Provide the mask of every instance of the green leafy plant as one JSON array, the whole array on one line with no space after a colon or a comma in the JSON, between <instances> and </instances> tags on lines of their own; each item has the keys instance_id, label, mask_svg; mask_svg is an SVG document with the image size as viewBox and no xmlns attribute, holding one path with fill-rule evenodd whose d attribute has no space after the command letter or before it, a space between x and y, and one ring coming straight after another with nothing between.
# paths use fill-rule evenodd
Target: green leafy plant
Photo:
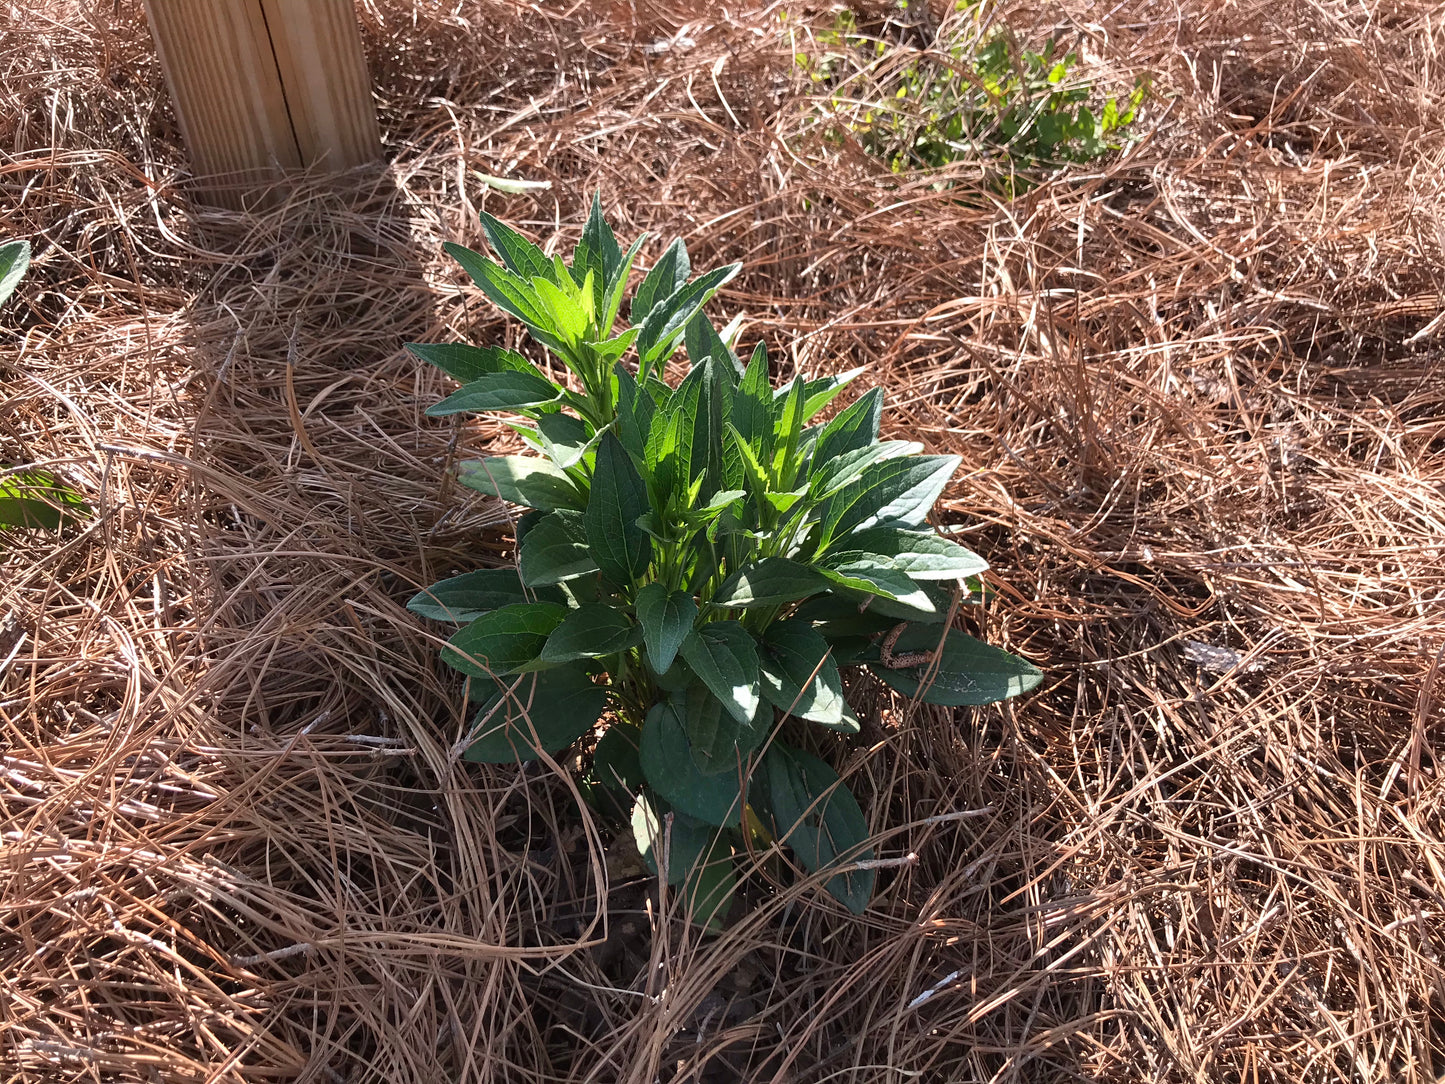
<instances>
[{"instance_id":1,"label":"green leafy plant","mask_svg":"<svg viewBox=\"0 0 1445 1084\"><path fill-rule=\"evenodd\" d=\"M88 511L86 504L76 493L48 472L30 469L8 474L0 473L0 529L15 528L40 528L53 530ZM11 241L0 245L0 304L4 304L14 292L28 268L31 248L27 241Z\"/></svg>"},{"instance_id":2,"label":"green leafy plant","mask_svg":"<svg viewBox=\"0 0 1445 1084\"><path fill-rule=\"evenodd\" d=\"M887 162L895 172L939 168L963 159L995 163L1002 189L1012 192L1026 186L1033 174L1069 163L1089 163L1123 148L1148 88L1141 78L1126 99L1098 95L1095 87L1074 74L1080 59L1076 51L1062 51L1057 39L1049 39L1038 52L1023 46L1007 27L999 27L980 40L975 28L981 4L962 2L956 8L976 17L952 23L935 48L902 65L890 63L888 43L858 33L855 15L846 9L835 17L834 27L815 36L825 48L817 57L801 52L795 58L815 83L841 86L829 98L832 117L853 132L866 152Z\"/></svg>"},{"instance_id":3,"label":"green leafy plant","mask_svg":"<svg viewBox=\"0 0 1445 1084\"><path fill-rule=\"evenodd\" d=\"M641 240L623 252L595 202L570 264L549 256L492 216L481 218L498 263L453 244L448 249L489 299L522 322L570 374L565 384L515 351L458 344L410 344L408 349L463 383L427 413L435 417L478 411L504 411L537 455L489 457L461 466L465 485L530 509L517 521L518 568L477 570L435 583L408 603L416 614L461 625L442 653L445 662L470 677L478 709L468 759L500 763L537 759L602 731L585 788L597 808L630 822L646 861L682 889L697 921L717 926L735 888L734 854L755 843L784 842L807 871L833 871L826 889L856 912L865 907L874 887L865 815L832 767L795 744L803 722L846 735L859 727L844 698L840 666L865 665L903 694L944 705L985 704L1034 688L1041 674L1026 662L949 627L956 606L977 597L985 561L930 529L926 517L959 461L956 456L924 455L918 443L879 440L882 391L870 391L826 422L813 421L859 371L771 386L767 353L760 344L745 366L700 309L740 268L733 264L692 278L686 247L676 240L648 272L631 298L625 331L613 334ZM665 380L666 365L681 346L691 367L675 386Z\"/></svg>"}]
</instances>

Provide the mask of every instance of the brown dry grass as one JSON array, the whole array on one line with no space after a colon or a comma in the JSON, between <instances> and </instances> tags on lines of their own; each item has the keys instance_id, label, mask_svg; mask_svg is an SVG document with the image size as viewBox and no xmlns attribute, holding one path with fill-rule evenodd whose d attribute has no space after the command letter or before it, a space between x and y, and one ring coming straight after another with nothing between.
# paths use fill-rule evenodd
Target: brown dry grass
<instances>
[{"instance_id":1,"label":"brown dry grass","mask_svg":"<svg viewBox=\"0 0 1445 1084\"><path fill-rule=\"evenodd\" d=\"M1445 365L1441 364L1445 151L1440 10L1406 0L1127 0L1113 8L1006 4L1009 25L1082 32L1099 79L1156 73L1150 137L1124 160L979 210L800 133L803 93L775 12L644 1L533 7L496 0L363 0L363 21L392 161L346 189L303 183L274 211L250 215L201 209L178 182L184 157L136 3L0 3L0 236L32 236L37 263L0 330L0 462L44 462L73 480L100 514L66 536L5 537L0 594L4 766L0 781L0 1063L5 1081L1209 1081L1435 1081L1445 1069L1445 785L1437 756L1445 678ZM719 303L806 371L862 364L890 393L889 426L966 458L944 510L998 567L986 634L1048 669L1045 689L1005 711L909 710L860 680L852 691L872 742L837 748L888 857L918 856L885 874L870 912L855 919L805 887L766 890L725 938L699 941L658 907L620 848L584 829L562 779L460 763L458 689L402 603L418 583L505 555L504 514L445 481L450 464L503 434L424 420L443 383L398 350L405 339L512 335L439 255L443 239L477 242L480 204L552 244L575 235L594 186L626 235L685 233L699 264L741 258L748 270ZM554 181L536 198L487 194L470 170ZM1237 650L1247 661L1221 674L1189 661L1189 640ZM829 17L799 6L793 26Z\"/></svg>"}]
</instances>

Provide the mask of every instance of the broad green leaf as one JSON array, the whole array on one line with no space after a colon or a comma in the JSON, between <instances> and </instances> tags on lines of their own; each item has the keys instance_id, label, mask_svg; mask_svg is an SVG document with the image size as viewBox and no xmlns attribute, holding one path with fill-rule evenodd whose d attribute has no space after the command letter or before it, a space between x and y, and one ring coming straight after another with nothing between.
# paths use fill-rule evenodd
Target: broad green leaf
<instances>
[{"instance_id":1,"label":"broad green leaf","mask_svg":"<svg viewBox=\"0 0 1445 1084\"><path fill-rule=\"evenodd\" d=\"M934 606L927 593L905 573L898 569L889 557L849 550L829 554L816 567L818 572L837 584L900 602L913 609L927 612Z\"/></svg>"},{"instance_id":2,"label":"broad green leaf","mask_svg":"<svg viewBox=\"0 0 1445 1084\"><path fill-rule=\"evenodd\" d=\"M522 581L529 586L555 584L599 571L587 546L582 514L574 511L558 511L540 520L521 540L519 566Z\"/></svg>"},{"instance_id":3,"label":"broad green leaf","mask_svg":"<svg viewBox=\"0 0 1445 1084\"><path fill-rule=\"evenodd\" d=\"M648 712L640 743L640 764L648 785L662 798L680 811L714 826L740 823L743 803L741 780L735 771L707 774L700 771L695 762L677 701L667 700L656 705Z\"/></svg>"},{"instance_id":4,"label":"broad green leaf","mask_svg":"<svg viewBox=\"0 0 1445 1084\"><path fill-rule=\"evenodd\" d=\"M584 342L583 346L592 353L598 362L599 371L603 371L623 355L636 339L639 329L631 328L614 337L600 342L594 341Z\"/></svg>"},{"instance_id":5,"label":"broad green leaf","mask_svg":"<svg viewBox=\"0 0 1445 1084\"><path fill-rule=\"evenodd\" d=\"M656 404L650 394L639 387L636 381L622 363L618 361L613 370L617 385L617 416L613 428L619 440L635 463L644 463L646 446L656 408Z\"/></svg>"},{"instance_id":6,"label":"broad green leaf","mask_svg":"<svg viewBox=\"0 0 1445 1084\"><path fill-rule=\"evenodd\" d=\"M771 467L771 477L775 479L780 488L791 489L796 475L796 458L803 425L804 383L801 377L796 377L785 395L775 398L774 405L774 457Z\"/></svg>"},{"instance_id":7,"label":"broad green leaf","mask_svg":"<svg viewBox=\"0 0 1445 1084\"><path fill-rule=\"evenodd\" d=\"M725 360L709 356L700 365L703 375L702 399L696 418L693 438L692 473L695 482L699 477L703 480L694 500L710 501L718 491L738 488L741 483L741 474L730 467L724 433L729 424L737 374Z\"/></svg>"},{"instance_id":8,"label":"broad green leaf","mask_svg":"<svg viewBox=\"0 0 1445 1084\"><path fill-rule=\"evenodd\" d=\"M541 447L556 467L563 469L571 467L582 461L586 454L602 436L600 432L592 432L590 426L581 419L569 414L555 412L541 415L536 421Z\"/></svg>"},{"instance_id":9,"label":"broad green leaf","mask_svg":"<svg viewBox=\"0 0 1445 1084\"><path fill-rule=\"evenodd\" d=\"M525 280L540 277L555 281L555 263L534 244L499 220L485 212L480 212L480 219L489 243L508 270Z\"/></svg>"},{"instance_id":10,"label":"broad green leaf","mask_svg":"<svg viewBox=\"0 0 1445 1084\"><path fill-rule=\"evenodd\" d=\"M770 388L767 354L764 344L759 343L734 394L730 421L744 444L748 446L757 463L770 463L772 459L773 438L772 395Z\"/></svg>"},{"instance_id":11,"label":"broad green leaf","mask_svg":"<svg viewBox=\"0 0 1445 1084\"><path fill-rule=\"evenodd\" d=\"M948 629L939 651L941 630L938 626L908 625L890 650L894 656L918 652L938 651L936 663L906 668L893 668L883 664L880 657L881 643L875 645L859 660L871 663L870 668L885 683L907 696L929 703L951 706L974 706L992 703L1028 692L1039 685L1044 675L1027 661L956 630Z\"/></svg>"},{"instance_id":12,"label":"broad green leaf","mask_svg":"<svg viewBox=\"0 0 1445 1084\"><path fill-rule=\"evenodd\" d=\"M696 367L710 357L716 360L735 380L742 371L742 366L737 357L704 314L698 312L687 325L684 335L684 344L691 366Z\"/></svg>"},{"instance_id":13,"label":"broad green leaf","mask_svg":"<svg viewBox=\"0 0 1445 1084\"><path fill-rule=\"evenodd\" d=\"M859 478L867 468L879 462L915 455L922 450L922 445L916 442L898 441L884 441L838 455L827 461L820 459L816 446L812 454L809 482L809 492L816 500L828 497Z\"/></svg>"},{"instance_id":14,"label":"broad green leaf","mask_svg":"<svg viewBox=\"0 0 1445 1084\"><path fill-rule=\"evenodd\" d=\"M930 531L921 532L889 527L877 527L850 535L846 541L850 549L887 556L897 568L916 580L956 580L978 575L988 568L987 562L973 552Z\"/></svg>"},{"instance_id":15,"label":"broad green leaf","mask_svg":"<svg viewBox=\"0 0 1445 1084\"><path fill-rule=\"evenodd\" d=\"M593 754L592 766L584 781L588 790L587 797L605 816L617 821L626 821L630 816L636 795L640 793L645 781L641 771L639 756L640 728L616 720L607 729L598 742Z\"/></svg>"},{"instance_id":16,"label":"broad green leaf","mask_svg":"<svg viewBox=\"0 0 1445 1084\"><path fill-rule=\"evenodd\" d=\"M593 275L590 287L594 295L594 312L601 315L607 309L609 287L616 281L623 265L623 255L613 232L603 217L599 193L594 193L591 209L581 238L574 251L572 277L579 286L583 285L589 272ZM610 324L598 326L604 333L610 328Z\"/></svg>"},{"instance_id":17,"label":"broad green leaf","mask_svg":"<svg viewBox=\"0 0 1445 1084\"><path fill-rule=\"evenodd\" d=\"M540 306L550 318L550 325L556 335L571 348L581 343L586 336L591 322L589 312L563 289L547 279L533 278L531 285Z\"/></svg>"},{"instance_id":18,"label":"broad green leaf","mask_svg":"<svg viewBox=\"0 0 1445 1084\"><path fill-rule=\"evenodd\" d=\"M736 621L721 621L705 624L685 638L679 649L682 658L739 723L750 724L757 712L760 700L757 648L752 635Z\"/></svg>"},{"instance_id":19,"label":"broad green leaf","mask_svg":"<svg viewBox=\"0 0 1445 1084\"><path fill-rule=\"evenodd\" d=\"M762 699L751 719L744 723L735 718L730 707L719 700L705 684L694 682L687 687L684 695L686 727L692 754L699 769L705 773L736 771L741 760L764 744L772 728L773 714L771 705Z\"/></svg>"},{"instance_id":20,"label":"broad green leaf","mask_svg":"<svg viewBox=\"0 0 1445 1084\"><path fill-rule=\"evenodd\" d=\"M636 468L616 436L608 431L599 444L593 474L591 495L583 519L586 536L593 558L606 576L619 586L628 587L645 573L651 561L652 549L651 538L637 522L649 509L646 487Z\"/></svg>"},{"instance_id":21,"label":"broad green leaf","mask_svg":"<svg viewBox=\"0 0 1445 1084\"><path fill-rule=\"evenodd\" d=\"M0 478L0 529L13 528L57 530L68 522L89 513L89 507L77 493L47 471L27 470Z\"/></svg>"},{"instance_id":22,"label":"broad green leaf","mask_svg":"<svg viewBox=\"0 0 1445 1084\"><path fill-rule=\"evenodd\" d=\"M775 605L801 599L830 588L832 583L818 572L807 566L786 558L775 557L766 559L737 571L721 585L711 601L711 605L722 608L744 608L754 606Z\"/></svg>"},{"instance_id":23,"label":"broad green leaf","mask_svg":"<svg viewBox=\"0 0 1445 1084\"><path fill-rule=\"evenodd\" d=\"M444 245L445 250L457 260L479 288L500 308L523 321L539 341L565 355L570 347L558 334L552 319L543 306L530 280L523 278L504 267L495 264L476 253L457 245L449 243ZM550 262L545 276L552 275Z\"/></svg>"},{"instance_id":24,"label":"broad green leaf","mask_svg":"<svg viewBox=\"0 0 1445 1084\"><path fill-rule=\"evenodd\" d=\"M923 522L961 460L957 455L911 456L875 463L865 469L859 479L835 493L823 507L819 553L823 552L836 538L845 541L849 533L877 525L919 526Z\"/></svg>"},{"instance_id":25,"label":"broad green leaf","mask_svg":"<svg viewBox=\"0 0 1445 1084\"><path fill-rule=\"evenodd\" d=\"M867 604L866 612L878 619L888 619L892 625L902 621L936 625L946 621L953 602L953 586L946 581L926 581L914 581L914 587L926 597L928 607L916 606L878 594L874 589L851 590L843 586L837 589L840 596L851 599L856 607Z\"/></svg>"},{"instance_id":26,"label":"broad green leaf","mask_svg":"<svg viewBox=\"0 0 1445 1084\"><path fill-rule=\"evenodd\" d=\"M730 845L726 838L730 833L717 833L700 860L690 869L683 886L684 900L690 919L710 933L720 933L732 904L737 884L737 876Z\"/></svg>"},{"instance_id":27,"label":"broad green leaf","mask_svg":"<svg viewBox=\"0 0 1445 1084\"><path fill-rule=\"evenodd\" d=\"M499 497L512 503L548 511L567 509L580 511L584 509L584 499L571 479L563 472L545 460L537 457L504 456L463 463L457 475L462 484L482 493Z\"/></svg>"},{"instance_id":28,"label":"broad green leaf","mask_svg":"<svg viewBox=\"0 0 1445 1084\"><path fill-rule=\"evenodd\" d=\"M658 798L642 793L633 807L631 821L635 843L648 869L656 875L659 871L659 857L664 857L668 885L679 885L708 848L716 830L702 821L673 810Z\"/></svg>"},{"instance_id":29,"label":"broad green leaf","mask_svg":"<svg viewBox=\"0 0 1445 1084\"><path fill-rule=\"evenodd\" d=\"M551 754L566 748L596 726L607 706L609 697L607 687L594 683L585 667L573 665L522 676L519 680L502 683L476 714L477 735L464 754L467 761L487 763L523 762L537 760L542 750Z\"/></svg>"},{"instance_id":30,"label":"broad green leaf","mask_svg":"<svg viewBox=\"0 0 1445 1084\"><path fill-rule=\"evenodd\" d=\"M494 347L477 347L460 343L440 343L432 344L408 343L405 348L415 356L431 364L464 384L469 384L486 376L509 371L538 373L537 368L523 356L513 351Z\"/></svg>"},{"instance_id":31,"label":"broad green leaf","mask_svg":"<svg viewBox=\"0 0 1445 1084\"><path fill-rule=\"evenodd\" d=\"M763 695L775 706L784 711L827 727L849 733L856 733L860 726L845 703L838 665L829 652L828 641L806 620L792 619L771 624L761 638L760 662Z\"/></svg>"},{"instance_id":32,"label":"broad green leaf","mask_svg":"<svg viewBox=\"0 0 1445 1084\"><path fill-rule=\"evenodd\" d=\"M441 655L443 661L457 670L474 677L488 678L532 669L548 637L567 613L563 606L552 602L532 602L505 606L484 614L452 636Z\"/></svg>"},{"instance_id":33,"label":"broad green leaf","mask_svg":"<svg viewBox=\"0 0 1445 1084\"><path fill-rule=\"evenodd\" d=\"M623 256L620 265L607 284L605 293L597 307L597 319L595 325L599 333L605 335L609 334L617 319L626 290L631 269L647 235L644 233L638 237ZM631 329L630 335L624 333L629 344L635 336L637 329ZM610 358L619 357L622 351L617 350Z\"/></svg>"},{"instance_id":34,"label":"broad green leaf","mask_svg":"<svg viewBox=\"0 0 1445 1084\"><path fill-rule=\"evenodd\" d=\"M653 582L643 587L636 596L635 607L638 618L643 628L649 663L656 672L664 673L670 669L682 642L693 629L697 613L697 606L692 596L685 591L669 591L661 582Z\"/></svg>"},{"instance_id":35,"label":"broad green leaf","mask_svg":"<svg viewBox=\"0 0 1445 1084\"><path fill-rule=\"evenodd\" d=\"M873 858L873 848L863 847L869 836L868 824L854 796L825 761L776 741L762 761L759 778L767 800L761 804L771 815L774 838L787 843L800 863L812 873ZM855 913L863 913L871 899L875 877L873 869L840 872L825 883L826 890Z\"/></svg>"},{"instance_id":36,"label":"broad green leaf","mask_svg":"<svg viewBox=\"0 0 1445 1084\"><path fill-rule=\"evenodd\" d=\"M654 484L657 506L661 509L680 507L694 473L694 444L699 408L707 372L705 368L694 368L671 396L669 401L653 415L645 452L645 460Z\"/></svg>"},{"instance_id":37,"label":"broad green leaf","mask_svg":"<svg viewBox=\"0 0 1445 1084\"><path fill-rule=\"evenodd\" d=\"M685 285L690 272L690 264L684 242L679 238L672 243L660 259L650 270L639 287L632 301L630 315L631 323L638 328L642 325L657 303L673 295Z\"/></svg>"},{"instance_id":38,"label":"broad green leaf","mask_svg":"<svg viewBox=\"0 0 1445 1084\"><path fill-rule=\"evenodd\" d=\"M654 305L643 322L637 343L642 362L643 371L649 371L664 361L683 334L688 323L719 288L737 274L742 265L732 264L709 272Z\"/></svg>"},{"instance_id":39,"label":"broad green leaf","mask_svg":"<svg viewBox=\"0 0 1445 1084\"><path fill-rule=\"evenodd\" d=\"M522 411L526 408L552 403L560 398L563 389L539 374L508 370L486 376L465 385L442 401L428 408L425 412L429 417L441 417L467 412L482 412L496 410Z\"/></svg>"},{"instance_id":40,"label":"broad green leaf","mask_svg":"<svg viewBox=\"0 0 1445 1084\"><path fill-rule=\"evenodd\" d=\"M540 660L549 663L558 663L587 658L598 658L623 651L641 642L643 630L618 609L604 604L587 604L570 611L548 638L540 654Z\"/></svg>"},{"instance_id":41,"label":"broad green leaf","mask_svg":"<svg viewBox=\"0 0 1445 1084\"><path fill-rule=\"evenodd\" d=\"M823 409L851 382L866 371L866 367L859 367L837 375L806 381L804 388L804 397L803 418L805 422L812 419Z\"/></svg>"},{"instance_id":42,"label":"broad green leaf","mask_svg":"<svg viewBox=\"0 0 1445 1084\"><path fill-rule=\"evenodd\" d=\"M0 306L13 294L27 269L30 261L31 250L29 242L24 240L17 240L0 244Z\"/></svg>"},{"instance_id":43,"label":"broad green leaf","mask_svg":"<svg viewBox=\"0 0 1445 1084\"><path fill-rule=\"evenodd\" d=\"M461 624L469 623L489 611L510 605L534 601L563 602L561 594L554 589L527 590L515 569L481 569L445 579L416 594L407 603L407 610L425 618Z\"/></svg>"},{"instance_id":44,"label":"broad green leaf","mask_svg":"<svg viewBox=\"0 0 1445 1084\"><path fill-rule=\"evenodd\" d=\"M883 390L875 387L862 396L825 425L814 450L814 463L826 464L844 453L864 448L876 442L878 436L883 398Z\"/></svg>"}]
</instances>

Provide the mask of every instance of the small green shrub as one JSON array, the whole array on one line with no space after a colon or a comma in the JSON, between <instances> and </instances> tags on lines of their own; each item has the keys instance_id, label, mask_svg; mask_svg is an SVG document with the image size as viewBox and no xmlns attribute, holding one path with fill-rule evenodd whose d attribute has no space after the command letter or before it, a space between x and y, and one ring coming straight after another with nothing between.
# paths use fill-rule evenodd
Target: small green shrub
<instances>
[{"instance_id":1,"label":"small green shrub","mask_svg":"<svg viewBox=\"0 0 1445 1084\"><path fill-rule=\"evenodd\" d=\"M1028 663L948 627L955 606L977 594L984 560L930 530L925 518L960 460L922 453L920 444L878 439L883 393L875 388L825 423L809 424L859 372L803 379L774 390L761 344L745 367L700 309L740 269L735 264L692 278L684 244L675 240L630 299L627 330L611 335L641 240L623 252L595 202L570 266L484 214L485 233L501 264L454 244L446 247L491 301L523 323L575 378L569 388L513 350L457 344L409 344L410 350L463 383L429 415L503 410L526 419L515 427L539 455L489 457L461 467L465 485L530 509L517 521L518 568L473 571L435 584L408 603L416 614L462 625L443 652L445 662L470 677L478 709L468 759L500 764L558 752L604 728L584 786L596 808L630 820L644 858L685 890L692 915L715 927L736 886L733 856L746 839L784 841L808 871L836 869L826 889L857 912L872 892L867 823L854 797L825 762L794 744L787 716L847 735L859 727L844 698L839 666L864 665L903 694L945 705L985 704L1032 689L1042 675ZM674 388L664 380L664 366L682 345L692 368Z\"/></svg>"},{"instance_id":2,"label":"small green shrub","mask_svg":"<svg viewBox=\"0 0 1445 1084\"><path fill-rule=\"evenodd\" d=\"M31 469L7 474L0 468L0 529L24 528L57 529L70 519L77 518L88 511L85 502L73 491L48 472ZM30 247L27 241L11 241L0 245L0 305L4 304L17 288L29 265Z\"/></svg>"},{"instance_id":3,"label":"small green shrub","mask_svg":"<svg viewBox=\"0 0 1445 1084\"><path fill-rule=\"evenodd\" d=\"M866 152L889 163L892 170L936 169L964 159L995 164L1001 189L1015 192L1041 171L1070 163L1089 163L1123 148L1148 88L1141 79L1126 100L1098 95L1095 87L1073 75L1080 59L1075 51L1061 51L1057 38L1048 40L1039 52L1023 47L1007 27L998 27L980 40L965 21L944 33L936 51L922 53L903 66L880 64L889 53L888 43L859 34L854 14L846 9L837 16L833 28L816 36L827 49L816 57L800 52L795 59L817 84L845 84L829 98L834 119L853 132ZM958 3L959 11L978 11L978 3Z\"/></svg>"}]
</instances>

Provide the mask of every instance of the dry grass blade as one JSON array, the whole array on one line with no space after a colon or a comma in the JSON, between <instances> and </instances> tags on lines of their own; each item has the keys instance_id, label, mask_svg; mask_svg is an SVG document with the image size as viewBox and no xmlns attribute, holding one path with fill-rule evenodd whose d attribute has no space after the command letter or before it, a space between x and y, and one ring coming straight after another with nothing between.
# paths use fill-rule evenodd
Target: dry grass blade
<instances>
[{"instance_id":1,"label":"dry grass blade","mask_svg":"<svg viewBox=\"0 0 1445 1084\"><path fill-rule=\"evenodd\" d=\"M0 235L33 239L33 271L0 316L0 465L38 465L78 489L95 514L60 534L0 534L0 1063L5 1081L454 1081L1436 1081L1445 1070L1445 784L1437 757L1445 692L1445 226L1439 10L1405 0L1032 6L1004 1L988 17L1032 41L1056 29L1082 42L1086 76L1114 87L1153 72L1148 138L1122 157L1051 178L1013 201L961 197L977 167L951 166L952 188L872 162L844 130L827 139L795 50L831 12L645 1L535 7L494 0L359 4L391 160L340 185L304 179L261 214L208 211L196 202L138 4L37 0L0 8ZM827 749L865 803L885 865L873 907L855 919L757 854L749 910L722 938L698 939L553 772L464 764L461 692L403 602L419 583L508 556L507 513L446 481L457 458L511 440L506 428L426 420L443 383L400 351L404 340L514 337L439 256L444 239L478 244L481 205L554 247L573 243L594 187L623 233L685 234L698 264L746 262L721 299L791 370L868 369L889 394L891 428L966 460L942 516L994 561L999 602L971 620L1048 670L1046 689L1004 711L912 709L861 678L849 689L869 741ZM899 66L938 19L890 30L889 5L856 4ZM509 197L478 175L550 181L552 188Z\"/></svg>"}]
</instances>

